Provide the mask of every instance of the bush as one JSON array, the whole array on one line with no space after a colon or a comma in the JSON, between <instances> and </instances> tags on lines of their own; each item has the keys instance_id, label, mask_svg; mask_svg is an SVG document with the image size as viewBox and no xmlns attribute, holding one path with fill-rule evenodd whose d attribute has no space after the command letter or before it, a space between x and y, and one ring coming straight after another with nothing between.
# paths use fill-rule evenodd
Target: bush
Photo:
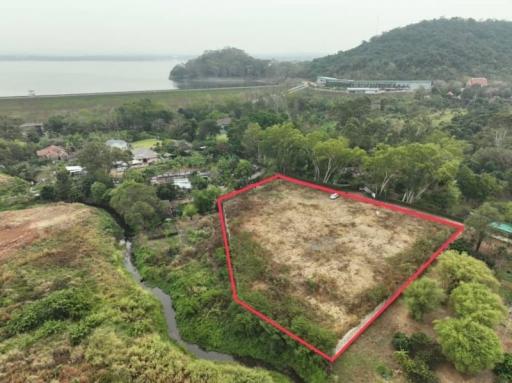
<instances>
[{"instance_id":1,"label":"bush","mask_svg":"<svg viewBox=\"0 0 512 383\"><path fill-rule=\"evenodd\" d=\"M396 332L393 336L392 341L392 345L395 350L400 351L404 351L409 352L411 348L410 340L406 334L401 332Z\"/></svg>"},{"instance_id":2,"label":"bush","mask_svg":"<svg viewBox=\"0 0 512 383\"><path fill-rule=\"evenodd\" d=\"M202 190L193 190L192 193L194 204L200 214L205 214L210 212L215 209L215 204L217 197L221 194L221 190L214 186L210 186L206 189Z\"/></svg>"},{"instance_id":3,"label":"bush","mask_svg":"<svg viewBox=\"0 0 512 383\"><path fill-rule=\"evenodd\" d=\"M99 325L103 320L102 318L94 314L89 316L85 319L76 324L77 325L72 326L69 335L71 345L78 345L86 337L91 333L93 329Z\"/></svg>"},{"instance_id":4,"label":"bush","mask_svg":"<svg viewBox=\"0 0 512 383\"><path fill-rule=\"evenodd\" d=\"M403 370L409 381L413 383L437 383L440 381L435 374L423 360L419 359L411 359L407 353L408 352L400 351L395 352L395 357Z\"/></svg>"},{"instance_id":5,"label":"bush","mask_svg":"<svg viewBox=\"0 0 512 383\"><path fill-rule=\"evenodd\" d=\"M447 290L450 292L462 282L475 282L484 284L494 290L498 290L499 283L491 271L485 263L467 255L466 253L460 253L453 250L449 250L444 253L438 258L439 260L436 269Z\"/></svg>"},{"instance_id":6,"label":"bush","mask_svg":"<svg viewBox=\"0 0 512 383\"><path fill-rule=\"evenodd\" d=\"M410 353L415 359L419 359L423 361L431 368L433 368L443 361L444 359L440 345L431 338L425 334L421 332L416 332L411 335L409 339L410 349Z\"/></svg>"},{"instance_id":7,"label":"bush","mask_svg":"<svg viewBox=\"0 0 512 383\"><path fill-rule=\"evenodd\" d=\"M459 317L465 317L489 327L493 328L506 318L507 311L499 295L494 293L486 286L479 283L463 283L451 292L450 301L452 306Z\"/></svg>"},{"instance_id":8,"label":"bush","mask_svg":"<svg viewBox=\"0 0 512 383\"><path fill-rule=\"evenodd\" d=\"M434 328L443 352L447 359L451 361L457 370L463 373L474 374L493 367L502 360L503 354L502 347L499 339L493 330L479 323L474 322L470 319L450 319L441 320L437 322Z\"/></svg>"},{"instance_id":9,"label":"bush","mask_svg":"<svg viewBox=\"0 0 512 383\"><path fill-rule=\"evenodd\" d=\"M439 344L422 332L418 332L414 333L409 337L405 334L401 332L398 332L393 335L392 344L395 350L407 352L411 358L421 360L427 364L431 368L435 367L439 363L444 360L441 349Z\"/></svg>"},{"instance_id":10,"label":"bush","mask_svg":"<svg viewBox=\"0 0 512 383\"><path fill-rule=\"evenodd\" d=\"M46 201L55 201L57 197L56 195L56 191L53 185L46 185L41 188L40 195L41 200Z\"/></svg>"},{"instance_id":11,"label":"bush","mask_svg":"<svg viewBox=\"0 0 512 383\"><path fill-rule=\"evenodd\" d=\"M190 218L197 214L198 212L198 211L194 204L187 204L183 209L183 213L182 213L184 217L188 217Z\"/></svg>"},{"instance_id":12,"label":"bush","mask_svg":"<svg viewBox=\"0 0 512 383\"><path fill-rule=\"evenodd\" d=\"M414 282L404 293L406 304L413 318L418 321L422 320L424 314L437 308L445 300L445 295L443 290L436 281L426 277L424 277Z\"/></svg>"},{"instance_id":13,"label":"bush","mask_svg":"<svg viewBox=\"0 0 512 383\"><path fill-rule=\"evenodd\" d=\"M376 367L376 371L378 375L382 377L383 379L388 380L393 377L393 371L387 366L383 364L378 364Z\"/></svg>"},{"instance_id":14,"label":"bush","mask_svg":"<svg viewBox=\"0 0 512 383\"><path fill-rule=\"evenodd\" d=\"M497 375L498 379L498 383L501 383L512 382L512 354L508 353L506 353L505 352L503 361L497 364L493 371Z\"/></svg>"},{"instance_id":15,"label":"bush","mask_svg":"<svg viewBox=\"0 0 512 383\"><path fill-rule=\"evenodd\" d=\"M55 291L48 296L26 306L7 323L7 331L9 335L21 333L37 328L47 321L52 320L67 320L65 319L77 320L90 310L91 305L89 297L81 291L75 288L63 290Z\"/></svg>"}]
</instances>

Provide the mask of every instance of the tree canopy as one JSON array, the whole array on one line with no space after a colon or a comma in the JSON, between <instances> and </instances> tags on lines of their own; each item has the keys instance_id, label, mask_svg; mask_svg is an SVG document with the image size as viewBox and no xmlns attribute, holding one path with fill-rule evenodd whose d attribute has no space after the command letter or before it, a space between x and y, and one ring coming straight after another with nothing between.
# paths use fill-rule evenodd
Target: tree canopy
<instances>
[{"instance_id":1,"label":"tree canopy","mask_svg":"<svg viewBox=\"0 0 512 383\"><path fill-rule=\"evenodd\" d=\"M343 78L366 79L436 79L447 80L484 76L500 78L512 78L512 46L509 39L512 34L512 22L491 20L479 21L454 18L425 21L389 31L364 42L356 48L313 60L310 66L310 76L339 76Z\"/></svg>"}]
</instances>

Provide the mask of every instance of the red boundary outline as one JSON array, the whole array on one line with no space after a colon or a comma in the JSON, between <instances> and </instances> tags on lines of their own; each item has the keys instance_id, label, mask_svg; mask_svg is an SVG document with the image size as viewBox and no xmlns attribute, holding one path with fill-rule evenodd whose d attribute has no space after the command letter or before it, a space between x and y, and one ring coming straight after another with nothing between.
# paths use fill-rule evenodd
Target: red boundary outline
<instances>
[{"instance_id":1,"label":"red boundary outline","mask_svg":"<svg viewBox=\"0 0 512 383\"><path fill-rule=\"evenodd\" d=\"M418 278L450 244L458 238L464 230L464 224L444 218L397 205L373 199L353 193L332 189L328 187L286 176L277 172L272 176L234 191L225 194L218 197L217 202L218 211L226 257L228 271L233 300L245 309L315 353L332 363L338 359L366 330L377 318L381 316L412 282ZM423 264L387 299L379 310L363 324L353 336L333 355L328 355L253 307L238 296L233 268L223 207L223 202L243 193L277 180L281 180L329 193L337 193L342 197L373 205L382 208L417 218L448 226L457 230L431 255L427 261Z\"/></svg>"}]
</instances>

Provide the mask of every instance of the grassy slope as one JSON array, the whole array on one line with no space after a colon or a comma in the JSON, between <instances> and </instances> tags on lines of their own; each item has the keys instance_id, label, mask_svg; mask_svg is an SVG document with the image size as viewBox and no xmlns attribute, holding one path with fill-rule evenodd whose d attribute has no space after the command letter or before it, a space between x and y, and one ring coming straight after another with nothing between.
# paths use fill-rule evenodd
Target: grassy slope
<instances>
[{"instance_id":1,"label":"grassy slope","mask_svg":"<svg viewBox=\"0 0 512 383\"><path fill-rule=\"evenodd\" d=\"M143 92L120 94L103 94L93 95L22 98L0 99L0 115L7 115L20 118L26 121L44 120L54 114L74 112L86 109L95 113L105 113L124 103L145 98L167 105L172 108L184 107L194 103L218 102L223 99L251 97L275 89L275 87L250 87L246 88L235 88L200 90L181 90L150 92Z\"/></svg>"},{"instance_id":2,"label":"grassy slope","mask_svg":"<svg viewBox=\"0 0 512 383\"><path fill-rule=\"evenodd\" d=\"M44 237L0 258L0 381L18 382L33 381L108 381L131 382L284 382L285 378L260 370L248 369L233 363L221 364L194 359L168 340L165 323L158 301L138 286L122 267L122 251L116 244L115 234L120 235L119 227L106 214L90 208L90 213L82 215L79 224L46 228ZM66 316L74 307L82 307L80 313ZM15 213L26 214L31 211L23 210ZM48 206L48 216L51 216L52 207ZM66 300L62 300L62 294L66 294Z\"/></svg>"},{"instance_id":3,"label":"grassy slope","mask_svg":"<svg viewBox=\"0 0 512 383\"><path fill-rule=\"evenodd\" d=\"M150 149L154 147L159 143L161 142L160 140L156 139L143 139L145 140L141 140L134 142L132 142L131 145L132 149Z\"/></svg>"}]
</instances>

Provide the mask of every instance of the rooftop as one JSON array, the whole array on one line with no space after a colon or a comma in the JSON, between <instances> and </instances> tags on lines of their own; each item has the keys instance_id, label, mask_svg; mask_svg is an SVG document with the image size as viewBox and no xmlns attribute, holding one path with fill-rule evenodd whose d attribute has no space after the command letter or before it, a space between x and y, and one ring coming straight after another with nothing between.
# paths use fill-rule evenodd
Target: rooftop
<instances>
[{"instance_id":1,"label":"rooftop","mask_svg":"<svg viewBox=\"0 0 512 383\"><path fill-rule=\"evenodd\" d=\"M491 227L496 230L507 234L512 235L512 224L496 222L494 222L490 224Z\"/></svg>"}]
</instances>

